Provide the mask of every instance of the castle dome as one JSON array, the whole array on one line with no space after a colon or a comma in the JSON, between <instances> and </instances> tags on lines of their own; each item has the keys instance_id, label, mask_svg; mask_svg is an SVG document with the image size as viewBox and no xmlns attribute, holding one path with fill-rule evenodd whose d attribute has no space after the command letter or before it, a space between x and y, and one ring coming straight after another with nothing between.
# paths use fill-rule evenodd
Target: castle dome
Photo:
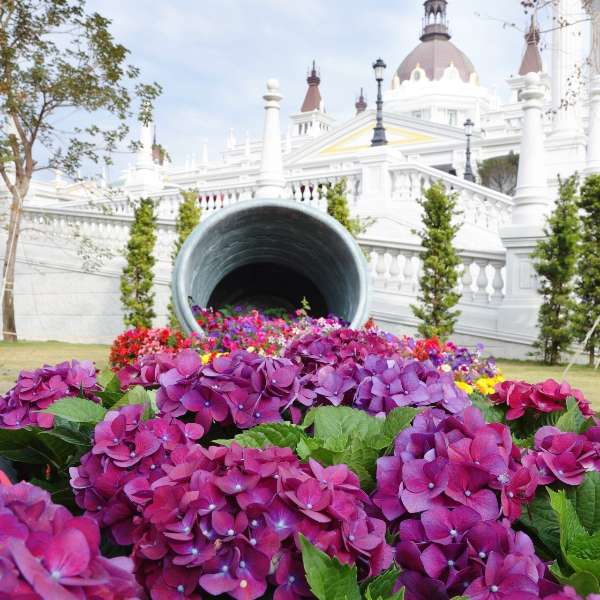
<instances>
[{"instance_id":1,"label":"castle dome","mask_svg":"<svg viewBox=\"0 0 600 600\"><path fill-rule=\"evenodd\" d=\"M402 62L396 72L399 83L412 79L418 79L422 70L429 80L441 80L447 68L453 66L457 71L461 79L468 83L475 72L475 68L469 58L456 46L450 41L451 37L449 31L446 16L447 0L428 0L424 3L425 13L421 42Z\"/></svg>"}]
</instances>

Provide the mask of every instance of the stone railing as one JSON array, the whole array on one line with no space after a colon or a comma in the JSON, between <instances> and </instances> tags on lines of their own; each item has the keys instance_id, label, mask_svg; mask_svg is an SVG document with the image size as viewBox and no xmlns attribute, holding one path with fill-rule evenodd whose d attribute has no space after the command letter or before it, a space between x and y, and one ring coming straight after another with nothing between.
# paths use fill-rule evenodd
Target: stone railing
<instances>
[{"instance_id":1,"label":"stone railing","mask_svg":"<svg viewBox=\"0 0 600 600\"><path fill-rule=\"evenodd\" d=\"M513 203L509 196L430 167L408 163L390 168L391 186L391 195L392 201L401 202L413 202L422 196L425 190L435 183L441 181L447 192L458 194L458 207L463 214L463 221L496 232L499 226L510 222Z\"/></svg>"},{"instance_id":2,"label":"stone railing","mask_svg":"<svg viewBox=\"0 0 600 600\"><path fill-rule=\"evenodd\" d=\"M423 247L397 243L386 243L365 239L359 241L367 257L371 273L373 289L408 296L415 298L418 293L421 264L420 256L423 251ZM503 301L505 284L505 268L506 262L504 253L465 251L458 251L461 259L458 291L461 295L461 303L483 306L497 306Z\"/></svg>"},{"instance_id":3,"label":"stone railing","mask_svg":"<svg viewBox=\"0 0 600 600\"><path fill-rule=\"evenodd\" d=\"M447 191L458 193L458 207L462 212L464 221L488 231L497 232L498 227L510 221L513 200L505 195L430 167L411 163L400 163L389 168L390 211L395 212L403 210L397 204L404 203L413 205L433 183L441 181ZM320 209L325 210L325 195L328 188L345 176L347 183L346 193L351 210L360 210L363 193L362 170L356 166L349 168L341 164L334 170L316 165L287 172L284 196ZM258 188L256 181L257 171L246 172L241 179L234 180L225 173L220 177L215 176L204 182L198 182L198 202L205 215L239 202L254 198ZM133 214L133 204L126 195L126 190L112 192L112 198L95 201L62 202L52 205L52 209L70 212L100 213L118 216L129 216ZM173 184L169 187L156 194L158 219L175 219L182 200L181 193L182 186Z\"/></svg>"}]
</instances>

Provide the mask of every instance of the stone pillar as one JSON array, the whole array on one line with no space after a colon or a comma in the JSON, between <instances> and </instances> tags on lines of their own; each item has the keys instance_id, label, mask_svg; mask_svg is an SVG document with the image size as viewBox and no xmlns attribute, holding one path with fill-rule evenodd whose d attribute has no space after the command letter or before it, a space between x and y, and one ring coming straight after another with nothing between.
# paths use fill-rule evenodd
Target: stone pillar
<instances>
[{"instance_id":1,"label":"stone pillar","mask_svg":"<svg viewBox=\"0 0 600 600\"><path fill-rule=\"evenodd\" d=\"M548 193L545 170L544 135L542 125L542 112L544 93L544 88L538 73L529 73L525 78L525 86L521 94L524 113L517 186L512 216L512 224L500 228L500 234L506 250L506 295L499 309L498 316L498 329L500 334L511 336L526 343L532 343L537 336L537 319L540 303L540 297L537 290L538 286L531 255L539 240L544 237L545 218L549 210Z\"/></svg>"},{"instance_id":2,"label":"stone pillar","mask_svg":"<svg viewBox=\"0 0 600 600\"><path fill-rule=\"evenodd\" d=\"M542 122L542 113L545 90L538 73L528 73L525 78L525 86L521 93L521 99L523 103L523 120L520 156L517 183L512 220L513 224L538 224L543 221L543 217L548 208L547 185L545 170L544 134Z\"/></svg>"},{"instance_id":3,"label":"stone pillar","mask_svg":"<svg viewBox=\"0 0 600 600\"><path fill-rule=\"evenodd\" d=\"M285 182L283 172L283 164L281 146L280 119L280 103L282 96L279 92L279 82L275 79L268 79L267 84L267 92L263 97L265 101L265 117L261 164L258 180L258 189L256 193L256 198L280 198L283 194Z\"/></svg>"},{"instance_id":4,"label":"stone pillar","mask_svg":"<svg viewBox=\"0 0 600 600\"><path fill-rule=\"evenodd\" d=\"M590 65L590 101L589 124L587 144L586 174L595 174L600 173L600 0L584 0L584 6L591 18L591 49L589 61Z\"/></svg>"},{"instance_id":5,"label":"stone pillar","mask_svg":"<svg viewBox=\"0 0 600 600\"><path fill-rule=\"evenodd\" d=\"M578 118L578 101L582 88L577 81L577 75L583 67L583 40L581 20L584 16L580 0L554 0L553 7L552 61L552 107L554 112L553 117L553 135L571 135L582 130Z\"/></svg>"}]
</instances>

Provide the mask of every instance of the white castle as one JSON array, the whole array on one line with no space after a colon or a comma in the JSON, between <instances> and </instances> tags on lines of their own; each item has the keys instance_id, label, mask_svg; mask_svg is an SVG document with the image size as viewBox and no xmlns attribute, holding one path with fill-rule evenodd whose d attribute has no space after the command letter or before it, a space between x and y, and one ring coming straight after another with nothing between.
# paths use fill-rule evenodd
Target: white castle
<instances>
[{"instance_id":1,"label":"white castle","mask_svg":"<svg viewBox=\"0 0 600 600\"><path fill-rule=\"evenodd\" d=\"M416 322L409 307L417 296L421 247L414 230L420 228L420 210L416 200L436 180L458 195L463 223L456 240L461 259L459 319L455 340L468 343L480 341L499 356L525 357L535 339L539 299L530 253L543 234L543 226L557 189L557 176L600 172L600 0L554 0L552 7L554 25L552 33L552 63L547 71L538 49L540 35L534 20L526 36L524 55L518 73L506 80L512 94L506 104L481 85L473 63L451 41L447 20L448 0L426 0L421 42L399 65L384 96L383 122L388 144L371 146L376 114L359 96L354 117L341 123L325 111L315 63L310 71L306 96L285 135L281 135L279 111L281 97L276 79L267 83L264 139L237 141L232 132L221 160L208 161L206 145L198 161L187 159L183 165L163 161L153 142L154 124L143 126L135 163L117 183L68 183L58 173L54 181L33 183L26 202L23 230L19 246L15 295L18 334L25 339L52 339L77 342L110 342L123 328L118 284L133 211L131 199L149 196L156 200L158 223L156 281L156 326L165 323L168 302L174 225L183 190L196 189L204 220L226 206L258 196L289 198L324 210L326 187L345 177L352 213L376 219L359 241L370 258L372 277L371 314L382 327L400 333L414 332ZM465 179L466 147L463 123L469 118L475 125L472 137L472 166L475 171L480 160L520 153L516 193L512 197ZM571 89L576 73L584 72L585 84L577 94ZM584 47L583 27L591 29L592 53ZM8 192L0 186L0 206L8 206ZM88 257L82 242L88 242Z\"/></svg>"}]
</instances>

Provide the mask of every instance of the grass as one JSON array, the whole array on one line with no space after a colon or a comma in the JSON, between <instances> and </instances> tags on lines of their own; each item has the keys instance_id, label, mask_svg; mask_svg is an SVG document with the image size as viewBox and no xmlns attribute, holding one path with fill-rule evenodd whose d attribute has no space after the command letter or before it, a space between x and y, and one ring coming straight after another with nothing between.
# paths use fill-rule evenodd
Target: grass
<instances>
[{"instance_id":1,"label":"grass","mask_svg":"<svg viewBox=\"0 0 600 600\"><path fill-rule=\"evenodd\" d=\"M12 386L20 370L36 368L44 364L54 364L74 358L95 361L98 368L105 368L108 363L109 346L104 345L72 344L60 342L43 342L21 341L16 343L0 342L0 393L4 392ZM520 379L532 382L537 382L551 377L561 381L564 366L550 367L533 362L525 361L499 360L498 364L507 379ZM600 410L600 372L584 366L577 365L572 367L568 374L567 379L572 386L581 389L589 400Z\"/></svg>"}]
</instances>

